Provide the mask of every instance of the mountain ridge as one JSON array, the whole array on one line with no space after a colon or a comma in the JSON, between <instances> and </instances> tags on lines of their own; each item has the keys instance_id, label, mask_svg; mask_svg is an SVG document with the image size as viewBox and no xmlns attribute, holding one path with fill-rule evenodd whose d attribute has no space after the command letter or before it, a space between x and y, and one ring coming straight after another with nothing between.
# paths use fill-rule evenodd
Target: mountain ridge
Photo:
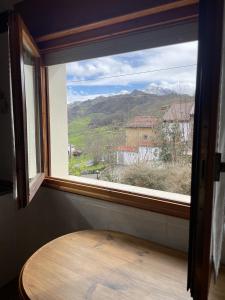
<instances>
[{"instance_id":1,"label":"mountain ridge","mask_svg":"<svg viewBox=\"0 0 225 300\"><path fill-rule=\"evenodd\" d=\"M172 103L182 101L191 102L189 101L194 101L194 97L184 94L178 94L172 91L167 90L167 93L162 95L152 94L145 91L135 90L128 94L122 94L110 96L99 96L93 99L88 100L84 101L75 102L68 104L68 119L69 123L78 117L85 117L89 116L91 119L90 125L95 127L109 125L113 123L122 123L127 122L131 118L138 115L150 115L160 117L165 111L165 107L169 107Z\"/></svg>"}]
</instances>

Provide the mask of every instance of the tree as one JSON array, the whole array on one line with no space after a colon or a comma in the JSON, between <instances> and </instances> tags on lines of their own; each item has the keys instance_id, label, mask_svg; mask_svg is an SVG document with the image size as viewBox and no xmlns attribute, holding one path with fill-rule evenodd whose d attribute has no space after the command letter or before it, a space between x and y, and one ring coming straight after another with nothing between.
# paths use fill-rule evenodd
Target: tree
<instances>
[{"instance_id":1,"label":"tree","mask_svg":"<svg viewBox=\"0 0 225 300\"><path fill-rule=\"evenodd\" d=\"M114 127L110 127L107 131L100 131L99 133L92 135L87 136L86 140L85 151L84 149L85 154L89 155L91 159L93 159L94 164L101 162L99 161L103 161L111 167L113 167L116 162L116 148L124 142L124 131Z\"/></svg>"},{"instance_id":2,"label":"tree","mask_svg":"<svg viewBox=\"0 0 225 300\"><path fill-rule=\"evenodd\" d=\"M100 134L94 134L93 136L89 135L87 136L86 141L85 148L84 152L93 160L94 165L98 164L103 159L105 144L105 139L104 135Z\"/></svg>"}]
</instances>

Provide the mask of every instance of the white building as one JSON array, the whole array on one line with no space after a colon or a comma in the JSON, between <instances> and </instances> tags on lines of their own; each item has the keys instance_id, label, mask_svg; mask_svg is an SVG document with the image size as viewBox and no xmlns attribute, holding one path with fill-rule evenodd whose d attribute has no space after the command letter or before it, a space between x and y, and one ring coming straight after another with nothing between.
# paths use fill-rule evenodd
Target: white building
<instances>
[{"instance_id":1,"label":"white building","mask_svg":"<svg viewBox=\"0 0 225 300\"><path fill-rule=\"evenodd\" d=\"M123 146L119 146L117 150L117 164L122 165L132 165L139 162L147 162L154 161L159 159L160 149L159 147L149 147L143 146L135 147Z\"/></svg>"},{"instance_id":2,"label":"white building","mask_svg":"<svg viewBox=\"0 0 225 300\"><path fill-rule=\"evenodd\" d=\"M172 128L176 123L179 127L179 129L184 142L188 142L192 135L193 127L194 106L194 102L181 102L177 103L173 103L170 107L168 111L164 114L163 118L163 122L169 124L168 128L172 130Z\"/></svg>"}]
</instances>

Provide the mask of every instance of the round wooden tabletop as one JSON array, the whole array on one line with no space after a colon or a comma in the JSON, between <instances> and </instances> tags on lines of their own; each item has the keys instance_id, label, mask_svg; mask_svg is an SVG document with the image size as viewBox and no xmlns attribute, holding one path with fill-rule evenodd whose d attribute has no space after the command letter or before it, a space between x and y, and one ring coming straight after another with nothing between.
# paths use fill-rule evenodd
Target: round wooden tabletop
<instances>
[{"instance_id":1,"label":"round wooden tabletop","mask_svg":"<svg viewBox=\"0 0 225 300\"><path fill-rule=\"evenodd\" d=\"M20 280L20 291L23 299L40 300L129 300L136 299L140 300L149 299L154 300L165 299L190 299L186 291L186 267L185 256L178 252L163 248L146 241L121 233L106 231L81 231L69 234L56 239L39 249L26 263L21 273Z\"/></svg>"}]
</instances>

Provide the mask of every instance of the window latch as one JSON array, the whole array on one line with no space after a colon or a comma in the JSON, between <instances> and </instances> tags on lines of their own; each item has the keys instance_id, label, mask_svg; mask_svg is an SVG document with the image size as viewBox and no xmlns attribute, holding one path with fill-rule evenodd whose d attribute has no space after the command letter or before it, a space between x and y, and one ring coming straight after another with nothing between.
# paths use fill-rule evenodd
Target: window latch
<instances>
[{"instance_id":1,"label":"window latch","mask_svg":"<svg viewBox=\"0 0 225 300\"><path fill-rule=\"evenodd\" d=\"M215 168L214 179L215 181L219 181L220 179L220 174L221 172L225 172L225 162L221 162L221 153L216 153L215 156Z\"/></svg>"}]
</instances>

